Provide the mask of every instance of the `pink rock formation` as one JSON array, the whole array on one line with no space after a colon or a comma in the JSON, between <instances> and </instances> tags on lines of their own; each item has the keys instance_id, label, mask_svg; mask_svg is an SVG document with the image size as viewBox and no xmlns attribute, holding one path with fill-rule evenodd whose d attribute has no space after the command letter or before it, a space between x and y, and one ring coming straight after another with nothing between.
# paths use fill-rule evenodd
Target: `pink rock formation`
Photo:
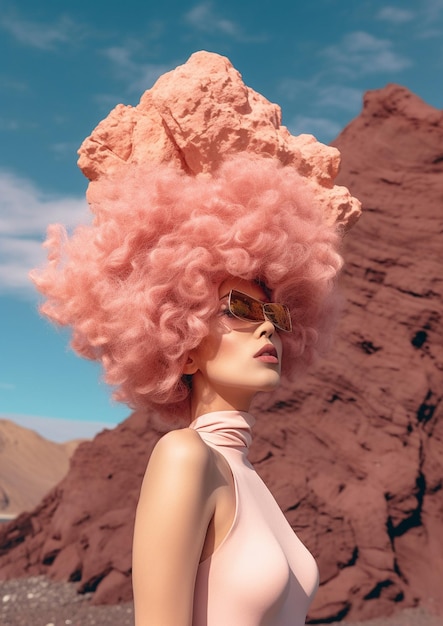
<instances>
[{"instance_id":1,"label":"pink rock formation","mask_svg":"<svg viewBox=\"0 0 443 626\"><path fill-rule=\"evenodd\" d=\"M401 87L391 86L366 95L363 112L335 141L342 153L342 171L338 178L363 200L364 215L344 242L347 264L342 281L347 304L332 355L295 386L283 386L272 400L264 396L256 410L257 424L251 459L272 490L294 528L318 559L322 583L309 617L317 623L342 617L357 620L390 613L421 602L442 613L443 547L440 535L443 510L443 440L442 391L443 387L442 264L443 115ZM79 591L94 590L96 603L114 603L130 597L130 557L133 515L141 478L157 434L143 416L135 414L114 430L99 434L93 442L81 444L74 456L70 473L32 513L23 515L0 533L0 578L46 573L57 579L77 581Z\"/></svg>"},{"instance_id":2,"label":"pink rock formation","mask_svg":"<svg viewBox=\"0 0 443 626\"><path fill-rule=\"evenodd\" d=\"M248 152L278 159L285 165L292 165L306 178L324 212L327 220L341 223L346 228L352 226L360 214L360 203L343 187L333 186L338 171L340 159L337 149L320 144L312 135L292 136L281 123L281 112L279 107L245 85L240 75L226 58L213 53L197 52L183 65L159 78L155 85L143 95L137 107L118 105L83 143L79 151L79 166L91 182L88 189L88 200L99 203L102 195L100 179L119 169L130 167L132 163L174 163L186 172L194 174L213 171L226 155L242 152Z\"/></svg>"}]
</instances>

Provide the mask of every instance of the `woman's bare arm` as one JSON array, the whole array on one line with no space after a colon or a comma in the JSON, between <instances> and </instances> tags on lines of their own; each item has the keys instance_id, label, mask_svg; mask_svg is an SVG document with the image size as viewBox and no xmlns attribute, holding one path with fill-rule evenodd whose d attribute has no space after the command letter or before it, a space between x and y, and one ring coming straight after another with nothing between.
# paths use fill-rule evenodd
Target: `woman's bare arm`
<instances>
[{"instance_id":1,"label":"woman's bare arm","mask_svg":"<svg viewBox=\"0 0 443 626\"><path fill-rule=\"evenodd\" d=\"M158 442L151 456L142 486L135 522L133 548L133 583L136 626L191 626L195 578L208 526L214 511L213 457L210 450L195 431L184 429L168 433Z\"/></svg>"}]
</instances>

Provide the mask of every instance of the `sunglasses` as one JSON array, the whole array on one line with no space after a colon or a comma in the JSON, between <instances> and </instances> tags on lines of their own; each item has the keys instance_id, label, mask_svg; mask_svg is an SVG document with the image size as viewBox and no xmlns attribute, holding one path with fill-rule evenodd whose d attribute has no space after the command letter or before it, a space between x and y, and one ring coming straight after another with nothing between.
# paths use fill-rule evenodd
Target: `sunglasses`
<instances>
[{"instance_id":1,"label":"sunglasses","mask_svg":"<svg viewBox=\"0 0 443 626\"><path fill-rule=\"evenodd\" d=\"M240 320L258 324L268 319L276 328L289 333L292 329L292 324L289 310L287 306L277 303L265 303L248 295L236 290L232 290L221 299L227 298L228 309L231 315Z\"/></svg>"}]
</instances>

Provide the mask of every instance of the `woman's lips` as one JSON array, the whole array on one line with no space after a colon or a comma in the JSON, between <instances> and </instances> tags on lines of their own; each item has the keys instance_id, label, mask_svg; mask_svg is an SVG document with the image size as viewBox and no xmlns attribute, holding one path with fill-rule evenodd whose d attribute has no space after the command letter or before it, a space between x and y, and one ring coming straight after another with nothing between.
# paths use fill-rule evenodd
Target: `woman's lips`
<instances>
[{"instance_id":1,"label":"woman's lips","mask_svg":"<svg viewBox=\"0 0 443 626\"><path fill-rule=\"evenodd\" d=\"M266 363L278 364L279 362L277 351L275 347L271 344L267 344L261 348L254 356L256 359Z\"/></svg>"},{"instance_id":2,"label":"woman's lips","mask_svg":"<svg viewBox=\"0 0 443 626\"><path fill-rule=\"evenodd\" d=\"M269 363L278 364L278 358L272 355L269 355L265 354L255 358L263 362Z\"/></svg>"}]
</instances>

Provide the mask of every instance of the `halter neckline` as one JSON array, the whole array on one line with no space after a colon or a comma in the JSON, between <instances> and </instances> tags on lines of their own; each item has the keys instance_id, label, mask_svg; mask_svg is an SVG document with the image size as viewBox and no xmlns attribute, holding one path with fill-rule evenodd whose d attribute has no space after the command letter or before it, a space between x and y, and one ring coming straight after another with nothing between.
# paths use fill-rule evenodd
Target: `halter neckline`
<instances>
[{"instance_id":1,"label":"halter neckline","mask_svg":"<svg viewBox=\"0 0 443 626\"><path fill-rule=\"evenodd\" d=\"M197 431L202 437L206 441L215 445L236 448L245 448L248 450L252 440L252 428L256 420L250 413L242 411L230 410L224 411L216 411L204 414L192 421L189 427Z\"/></svg>"}]
</instances>

